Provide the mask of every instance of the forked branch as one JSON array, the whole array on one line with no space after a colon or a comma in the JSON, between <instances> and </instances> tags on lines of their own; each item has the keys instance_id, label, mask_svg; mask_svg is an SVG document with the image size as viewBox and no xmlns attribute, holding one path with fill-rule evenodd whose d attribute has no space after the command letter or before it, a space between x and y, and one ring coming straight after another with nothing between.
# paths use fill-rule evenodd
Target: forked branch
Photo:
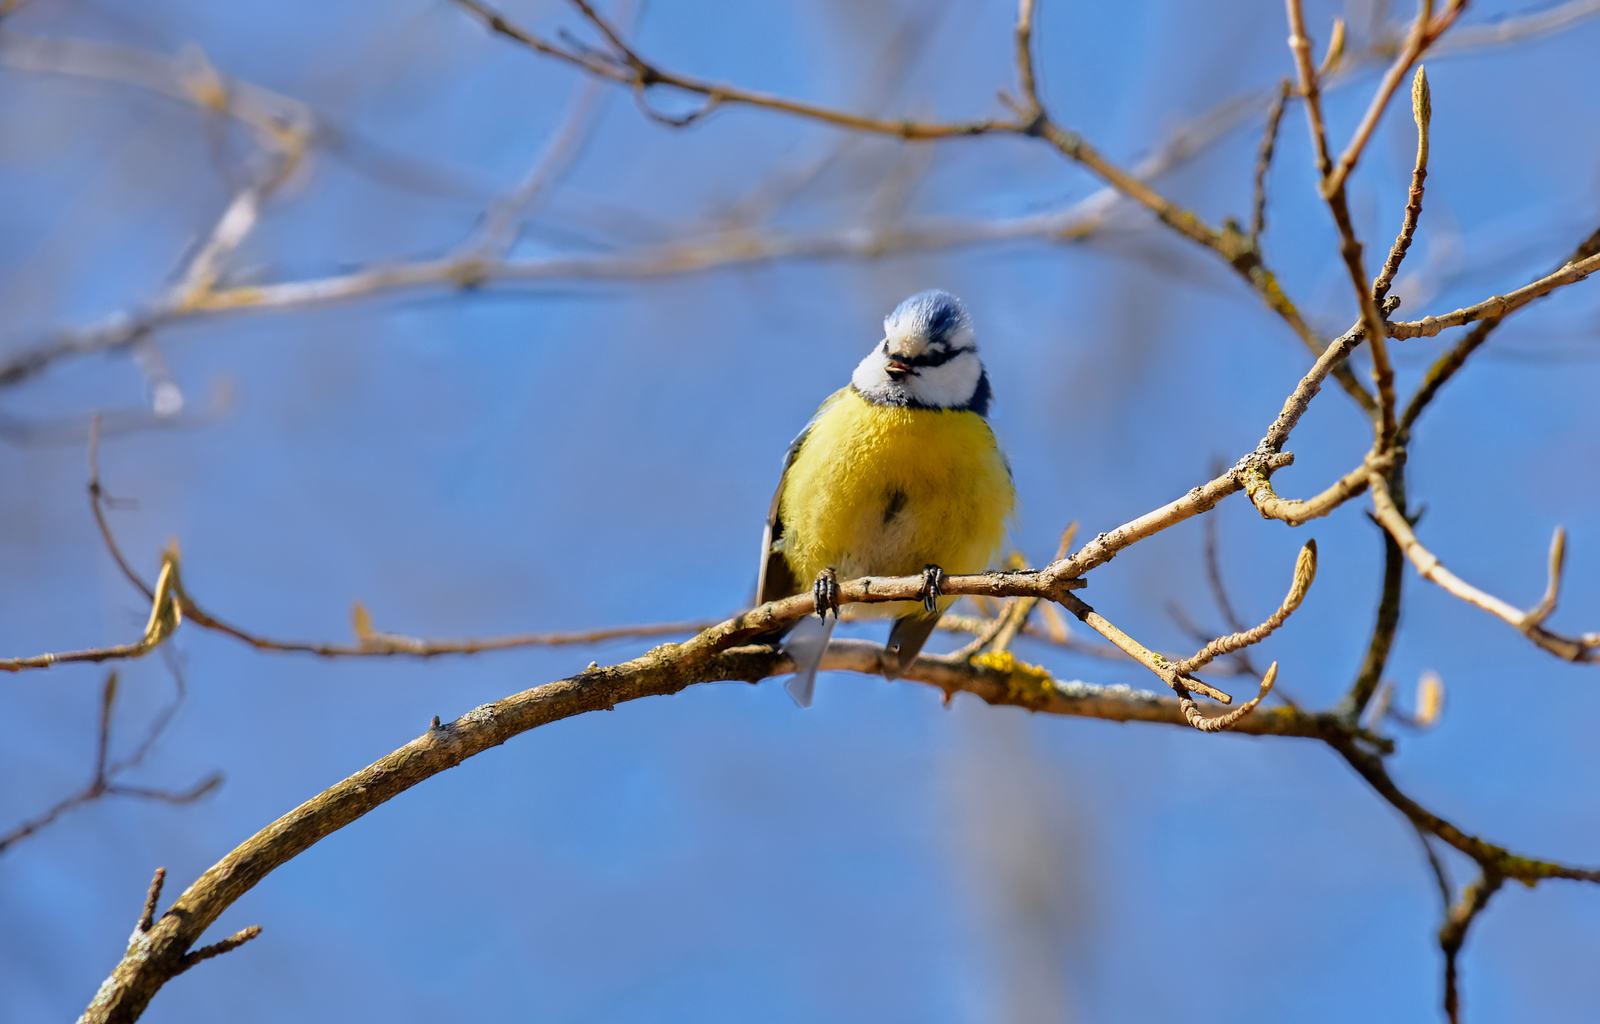
<instances>
[{"instance_id":1,"label":"forked branch","mask_svg":"<svg viewBox=\"0 0 1600 1024\"><path fill-rule=\"evenodd\" d=\"M1587 633L1577 637L1566 637L1545 629L1542 623L1555 608L1564 564L1565 532L1558 527L1552 540L1549 563L1549 578L1544 595L1538 604L1525 611L1466 582L1443 565L1439 558L1419 541L1410 524L1397 507L1382 474L1370 476L1375 518L1395 540L1421 576L1458 598L1503 620L1541 648L1570 662L1591 662L1600 658L1600 632Z\"/></svg>"}]
</instances>

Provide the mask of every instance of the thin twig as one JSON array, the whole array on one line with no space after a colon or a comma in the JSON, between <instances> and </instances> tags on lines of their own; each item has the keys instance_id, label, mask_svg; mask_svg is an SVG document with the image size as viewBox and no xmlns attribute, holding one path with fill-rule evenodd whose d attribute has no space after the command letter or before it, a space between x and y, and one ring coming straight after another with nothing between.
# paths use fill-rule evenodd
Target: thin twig
<instances>
[{"instance_id":1,"label":"thin twig","mask_svg":"<svg viewBox=\"0 0 1600 1024\"><path fill-rule=\"evenodd\" d=\"M1473 305L1440 315L1426 317L1417 321L1396 321L1389 325L1391 338L1404 339L1435 336L1445 329L1491 318L1498 319L1557 289L1583 280L1600 268L1600 253L1593 253L1585 258L1568 263L1555 272L1504 295L1492 296Z\"/></svg>"},{"instance_id":2,"label":"thin twig","mask_svg":"<svg viewBox=\"0 0 1600 1024\"><path fill-rule=\"evenodd\" d=\"M109 758L114 720L113 712L118 690L118 672L110 672L102 688L94 758L89 780L78 792L59 801L41 814L22 822L0 837L0 854L21 841L45 829L70 811L103 798L123 796L181 805L196 801L218 787L223 780L220 774L212 773L184 791L127 785L116 780L128 770L138 765L164 731L174 711L184 696L181 681L175 701L161 712L150 725L143 740L132 754L114 762Z\"/></svg>"},{"instance_id":3,"label":"thin twig","mask_svg":"<svg viewBox=\"0 0 1600 1024\"><path fill-rule=\"evenodd\" d=\"M234 950L262 934L262 928L258 925L252 925L220 941L201 948L185 955L178 968L179 972L186 970L204 961Z\"/></svg>"},{"instance_id":4,"label":"thin twig","mask_svg":"<svg viewBox=\"0 0 1600 1024\"><path fill-rule=\"evenodd\" d=\"M1487 906L1492 896L1503 885L1504 877L1487 867L1481 877L1468 885L1457 902L1448 906L1445 920L1439 931L1438 939L1444 958L1443 1007L1450 1024L1459 1024L1461 1018L1458 985L1458 955L1471 925Z\"/></svg>"},{"instance_id":5,"label":"thin twig","mask_svg":"<svg viewBox=\"0 0 1600 1024\"><path fill-rule=\"evenodd\" d=\"M1335 711L1348 722L1359 722L1378 690L1399 624L1405 564L1404 555L1397 541L1385 530L1380 529L1383 551L1383 570L1379 601L1375 614L1374 624L1362 663L1350 688Z\"/></svg>"},{"instance_id":6,"label":"thin twig","mask_svg":"<svg viewBox=\"0 0 1600 1024\"><path fill-rule=\"evenodd\" d=\"M1410 246L1420 218L1429 151L1429 128L1431 121L1431 104L1430 93L1424 66L1418 65L1412 91L1413 118L1417 128L1417 145L1414 166L1401 228L1372 287L1372 295L1381 303L1387 294Z\"/></svg>"},{"instance_id":7,"label":"thin twig","mask_svg":"<svg viewBox=\"0 0 1600 1024\"><path fill-rule=\"evenodd\" d=\"M1224 705L1232 703L1231 695L1178 670L1174 663L1144 646L1074 595L1065 593L1059 600L1067 610L1160 678L1184 698L1188 691L1198 692Z\"/></svg>"},{"instance_id":8,"label":"thin twig","mask_svg":"<svg viewBox=\"0 0 1600 1024\"><path fill-rule=\"evenodd\" d=\"M1551 878L1600 883L1600 868L1582 868L1534 858L1514 852L1465 832L1449 821L1426 809L1398 788L1389 775L1380 757L1363 749L1354 742L1336 733L1330 733L1326 740L1379 795L1419 827L1488 868L1508 877L1532 884Z\"/></svg>"},{"instance_id":9,"label":"thin twig","mask_svg":"<svg viewBox=\"0 0 1600 1024\"><path fill-rule=\"evenodd\" d=\"M1011 134L1040 138L1151 213L1174 232L1216 253L1246 279L1272 310L1276 311L1314 353L1321 351L1321 343L1241 232L1213 227L1192 211L1174 203L1137 176L1113 163L1079 134L1052 121L1034 95L1031 103L1014 104L1014 117L945 122L883 119L701 80L669 71L643 60L635 49L623 47L612 58L584 48L564 48L517 26L480 0L452 0L493 32L602 78L632 86L637 94L661 85L704 97L704 105L683 118L664 118L645 107L650 116L682 127L727 104L755 106L859 132L896 137L908 141L928 141L994 134ZM1363 409L1373 409L1373 401L1348 370L1340 367L1334 376ZM1026 21L1018 27L1019 45L1032 48L1032 3L1023 0L1018 11ZM1019 59L1019 81L1032 82L1031 50Z\"/></svg>"},{"instance_id":10,"label":"thin twig","mask_svg":"<svg viewBox=\"0 0 1600 1024\"><path fill-rule=\"evenodd\" d=\"M1361 121L1332 171L1324 175L1322 191L1325 198L1343 192L1346 180L1357 162L1390 99L1413 65L1441 34L1449 28L1465 8L1465 0L1451 0L1437 17L1430 17L1432 1L1424 0L1419 7L1419 12L1402 50L1383 77Z\"/></svg>"},{"instance_id":11,"label":"thin twig","mask_svg":"<svg viewBox=\"0 0 1600 1024\"><path fill-rule=\"evenodd\" d=\"M1303 601L1315 577L1317 560L1317 547L1314 539L1307 541L1298 554L1292 577L1291 586L1277 609L1265 620L1254 627L1216 638L1189 657L1173 665L1174 671L1181 675L1197 671L1219 657L1260 643L1284 623Z\"/></svg>"},{"instance_id":12,"label":"thin twig","mask_svg":"<svg viewBox=\"0 0 1600 1024\"><path fill-rule=\"evenodd\" d=\"M41 654L0 660L0 671L16 672L28 669L44 669L63 664L76 663L93 663L142 657L162 643L177 627L182 617L180 603L175 596L178 585L177 559L175 553L169 552L163 556L162 565L153 593L152 607L141 637L129 643L98 648ZM109 688L114 694L114 682Z\"/></svg>"},{"instance_id":13,"label":"thin twig","mask_svg":"<svg viewBox=\"0 0 1600 1024\"><path fill-rule=\"evenodd\" d=\"M166 867L157 867L151 881L144 906L136 926L138 932L144 933L149 931L153 923L166 875Z\"/></svg>"},{"instance_id":14,"label":"thin twig","mask_svg":"<svg viewBox=\"0 0 1600 1024\"><path fill-rule=\"evenodd\" d=\"M1367 336L1366 322L1358 320L1349 330L1324 348L1313 365L1299 381L1286 400L1279 414L1258 445L1257 451L1265 453L1281 452L1289 437L1330 372L1338 368L1349 355ZM1381 311L1386 316L1400 305L1398 298L1391 296L1384 300Z\"/></svg>"},{"instance_id":15,"label":"thin twig","mask_svg":"<svg viewBox=\"0 0 1600 1024\"><path fill-rule=\"evenodd\" d=\"M1291 92L1291 85L1287 79L1282 79L1268 109L1253 175L1252 208L1251 224L1249 236L1251 246L1259 250L1261 237L1264 232L1266 223L1266 184L1286 103Z\"/></svg>"},{"instance_id":16,"label":"thin twig","mask_svg":"<svg viewBox=\"0 0 1600 1024\"><path fill-rule=\"evenodd\" d=\"M1376 474L1370 478L1375 517L1394 539L1422 577L1434 583L1452 595L1505 621L1541 648L1568 661L1585 662L1600 660L1600 632L1573 638L1556 634L1542 627L1538 613L1545 604L1543 600L1531 610L1524 611L1466 582L1446 568L1437 557L1418 540L1410 524L1396 506L1382 476ZM1558 531L1558 544L1552 544L1551 577L1546 593L1550 606L1555 605L1551 590L1558 590L1560 583L1560 548L1564 548L1564 536Z\"/></svg>"},{"instance_id":17,"label":"thin twig","mask_svg":"<svg viewBox=\"0 0 1600 1024\"><path fill-rule=\"evenodd\" d=\"M1252 713L1260 703L1271 691L1278 673L1278 663L1274 660L1263 677L1256 695L1241 706L1219 716L1206 716L1190 698L1179 687L1181 707L1186 721L1196 729L1206 732L1214 732L1232 729L1241 720Z\"/></svg>"},{"instance_id":18,"label":"thin twig","mask_svg":"<svg viewBox=\"0 0 1600 1024\"><path fill-rule=\"evenodd\" d=\"M1025 109L1035 114L1042 114L1043 108L1038 92L1032 48L1033 21L1035 6L1034 0L1019 0L1015 31L1015 61L1018 75L1020 95Z\"/></svg>"},{"instance_id":19,"label":"thin twig","mask_svg":"<svg viewBox=\"0 0 1600 1024\"><path fill-rule=\"evenodd\" d=\"M1439 357L1429 369L1417 391L1408 402L1400 421L1401 438L1407 437L1416 420L1436 396L1438 390L1460 370L1467 360L1498 326L1501 321L1501 316L1490 316L1480 320L1445 354ZM1584 261L1600 255L1600 228L1581 241L1565 262L1564 266Z\"/></svg>"}]
</instances>

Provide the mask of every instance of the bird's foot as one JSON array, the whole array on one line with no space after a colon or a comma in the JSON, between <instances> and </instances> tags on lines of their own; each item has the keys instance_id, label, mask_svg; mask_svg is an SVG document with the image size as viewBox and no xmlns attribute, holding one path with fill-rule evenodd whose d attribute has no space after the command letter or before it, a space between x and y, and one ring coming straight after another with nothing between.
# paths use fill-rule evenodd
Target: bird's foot
<instances>
[{"instance_id":1,"label":"bird's foot","mask_svg":"<svg viewBox=\"0 0 1600 1024\"><path fill-rule=\"evenodd\" d=\"M925 567L922 573L923 583L921 594L921 599L926 610L931 613L937 611L937 599L943 595L942 589L946 574L939 566L931 564Z\"/></svg>"},{"instance_id":2,"label":"bird's foot","mask_svg":"<svg viewBox=\"0 0 1600 1024\"><path fill-rule=\"evenodd\" d=\"M813 586L813 593L815 605L815 612L819 618L826 618L827 613L831 608L837 620L839 613L839 589L835 572L832 568L824 568L817 576Z\"/></svg>"}]
</instances>

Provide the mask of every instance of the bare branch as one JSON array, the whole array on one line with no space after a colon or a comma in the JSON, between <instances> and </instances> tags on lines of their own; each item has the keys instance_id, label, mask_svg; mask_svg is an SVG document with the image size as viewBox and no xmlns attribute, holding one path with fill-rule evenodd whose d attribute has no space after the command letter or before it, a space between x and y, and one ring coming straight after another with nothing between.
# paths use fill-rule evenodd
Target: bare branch
<instances>
[{"instance_id":1,"label":"bare branch","mask_svg":"<svg viewBox=\"0 0 1600 1024\"><path fill-rule=\"evenodd\" d=\"M687 117L668 122L683 125L724 104L741 104L764 108L860 132L897 137L909 141L926 141L994 134L1012 134L1040 138L1139 205L1176 233L1216 253L1238 272L1314 353L1321 351L1321 343L1241 232L1214 228L1193 211L1175 203L1106 158L1082 136L1052 121L1034 97L1034 105L1015 109L1015 118L952 122L923 122L877 118L689 78L644 61L634 49L622 48L614 59L583 49L565 49L516 26L479 0L452 0L494 32L602 78L631 85L639 92L661 84L704 97L705 105ZM1031 81L1032 4L1024 1L1019 8L1018 38L1024 49L1018 79ZM1334 372L1341 385L1365 410L1373 407L1372 401L1347 369Z\"/></svg>"},{"instance_id":2,"label":"bare branch","mask_svg":"<svg viewBox=\"0 0 1600 1024\"><path fill-rule=\"evenodd\" d=\"M1487 906L1492 896L1503 885L1504 877L1487 867L1481 877L1466 887L1459 901L1447 907L1446 919L1439 931L1438 940L1445 959L1443 993L1443 1005L1449 1024L1460 1024L1460 1004L1458 988L1458 955L1471 925Z\"/></svg>"},{"instance_id":3,"label":"bare branch","mask_svg":"<svg viewBox=\"0 0 1600 1024\"><path fill-rule=\"evenodd\" d=\"M1460 370L1467 360L1498 326L1502 319L1498 316L1489 316L1481 320L1445 354L1439 357L1429 369L1417 391L1409 401L1400 421L1402 435L1408 435L1415 422L1444 384ZM1580 243L1566 261L1566 265L1580 262L1600 255L1600 229L1597 229Z\"/></svg>"},{"instance_id":4,"label":"bare branch","mask_svg":"<svg viewBox=\"0 0 1600 1024\"><path fill-rule=\"evenodd\" d=\"M537 52L574 66L591 75L630 86L640 91L662 85L702 97L712 106L741 105L759 107L823 122L847 129L914 140L944 139L1020 130L1016 122L1006 119L979 119L962 122L924 122L874 118L719 83L714 83L667 71L645 61L632 49L619 45L620 63L588 50L563 48L510 22L497 11L478 0L451 0L490 30ZM581 10L589 12L588 4L577 3Z\"/></svg>"},{"instance_id":5,"label":"bare branch","mask_svg":"<svg viewBox=\"0 0 1600 1024\"><path fill-rule=\"evenodd\" d=\"M1281 452L1291 433L1320 389L1325 378L1342 363L1367 335L1367 325L1359 320L1352 328L1322 350L1314 364L1302 378L1285 401L1281 411L1260 442L1256 451L1266 453ZM1399 306L1399 300L1392 296L1385 299L1380 311L1386 316Z\"/></svg>"},{"instance_id":6,"label":"bare branch","mask_svg":"<svg viewBox=\"0 0 1600 1024\"><path fill-rule=\"evenodd\" d=\"M1277 519L1295 528L1315 518L1325 516L1350 499L1366 490L1370 473L1374 471L1385 472L1393 462L1393 454L1375 455L1369 453L1361 464L1341 477L1319 494L1303 500L1285 499L1278 496L1271 482L1258 467L1248 467L1242 472L1246 493L1264 519Z\"/></svg>"},{"instance_id":7,"label":"bare branch","mask_svg":"<svg viewBox=\"0 0 1600 1024\"><path fill-rule=\"evenodd\" d=\"M1390 777L1380 757L1335 734L1330 734L1326 739L1380 796L1406 816L1412 823L1499 874L1531 884L1552 878L1600 883L1600 868L1581 868L1533 858L1519 854L1464 832L1453 824L1423 807L1399 789Z\"/></svg>"},{"instance_id":8,"label":"bare branch","mask_svg":"<svg viewBox=\"0 0 1600 1024\"><path fill-rule=\"evenodd\" d=\"M234 950L260 935L263 929L258 925L252 925L220 941L186 954L182 959L178 969L180 973L204 961Z\"/></svg>"},{"instance_id":9,"label":"bare branch","mask_svg":"<svg viewBox=\"0 0 1600 1024\"><path fill-rule=\"evenodd\" d=\"M1373 627L1362 663L1350 688L1335 710L1349 722L1359 722L1378 689L1399 624L1405 560L1398 542L1386 531L1380 530L1383 547L1383 572L1379 601Z\"/></svg>"},{"instance_id":10,"label":"bare branch","mask_svg":"<svg viewBox=\"0 0 1600 1024\"><path fill-rule=\"evenodd\" d=\"M1418 135L1415 161L1401 228L1372 287L1373 297L1381 303L1388 292L1410 245L1419 221L1429 152L1429 128L1431 120L1431 102L1429 88L1424 67L1419 64L1415 75L1412 93L1412 109Z\"/></svg>"},{"instance_id":11,"label":"bare branch","mask_svg":"<svg viewBox=\"0 0 1600 1024\"><path fill-rule=\"evenodd\" d=\"M1565 560L1565 528L1558 525L1553 534L1549 551L1549 564L1547 588L1539 603L1526 613L1523 620L1524 627L1542 624L1554 611L1558 600Z\"/></svg>"},{"instance_id":12,"label":"bare branch","mask_svg":"<svg viewBox=\"0 0 1600 1024\"><path fill-rule=\"evenodd\" d=\"M1266 180L1273 158L1279 130L1286 103L1292 88L1288 80L1283 78L1268 110L1253 175L1253 193L1251 224L1249 236L1251 246L1258 250L1266 222Z\"/></svg>"},{"instance_id":13,"label":"bare branch","mask_svg":"<svg viewBox=\"0 0 1600 1024\"><path fill-rule=\"evenodd\" d=\"M1243 705L1219 716L1209 717L1200 712L1194 701L1180 692L1180 702L1186 721L1196 729L1207 732L1214 732L1232 729L1241 720L1251 713L1271 691L1278 673L1278 664L1275 660L1269 667L1260 684L1257 694Z\"/></svg>"},{"instance_id":14,"label":"bare branch","mask_svg":"<svg viewBox=\"0 0 1600 1024\"><path fill-rule=\"evenodd\" d=\"M1522 611L1466 582L1443 566L1439 559L1418 540L1410 524L1397 508L1381 475L1370 477L1375 517L1396 541L1422 577L1462 600L1502 619L1541 648L1568 661L1588 662L1600 659L1600 633L1590 633L1574 639L1547 631L1540 623L1544 617L1538 614L1547 602L1543 600L1530 611ZM1547 600L1552 610L1560 580L1560 559L1564 550L1564 534L1560 530L1552 547L1551 580L1546 592Z\"/></svg>"},{"instance_id":15,"label":"bare branch","mask_svg":"<svg viewBox=\"0 0 1600 1024\"><path fill-rule=\"evenodd\" d=\"M180 677L178 677L178 693L172 704L157 715L134 753L113 763L109 758L113 727L113 712L119 688L118 672L109 672L102 687L94 759L89 779L80 791L61 800L40 815L22 822L0 837L0 853L49 826L70 811L103 798L123 796L176 804L185 804L198 800L221 784L223 778L215 772L187 791L176 792L169 790L127 785L115 781L128 770L138 765L164 731L174 711L185 695Z\"/></svg>"},{"instance_id":16,"label":"bare branch","mask_svg":"<svg viewBox=\"0 0 1600 1024\"><path fill-rule=\"evenodd\" d=\"M1493 318L1499 319L1561 287L1581 281L1600 268L1600 253L1594 253L1584 258L1567 264L1555 272L1505 295L1492 296L1474 305L1436 316L1429 316L1417 321L1399 321L1389 324L1390 336L1399 339L1433 337L1448 328Z\"/></svg>"},{"instance_id":17,"label":"bare branch","mask_svg":"<svg viewBox=\"0 0 1600 1024\"><path fill-rule=\"evenodd\" d=\"M1043 107L1038 93L1032 49L1033 20L1035 4L1034 0L1019 0L1015 32L1016 65L1022 102L1025 110L1037 116L1043 116Z\"/></svg>"},{"instance_id":18,"label":"bare branch","mask_svg":"<svg viewBox=\"0 0 1600 1024\"><path fill-rule=\"evenodd\" d=\"M27 669L45 669L61 664L84 662L92 663L141 657L154 649L176 629L183 616L176 596L178 585L177 558L175 550L163 554L162 565L154 591L151 611L141 638L131 643L106 647L6 659L0 659L0 671L16 672ZM115 689L114 683L108 686L106 702L108 706Z\"/></svg>"},{"instance_id":19,"label":"bare branch","mask_svg":"<svg viewBox=\"0 0 1600 1024\"><path fill-rule=\"evenodd\" d=\"M1307 117L1319 178L1326 179L1331 169L1331 158L1321 106L1320 79L1317 69L1312 66L1311 41L1307 34L1301 0L1285 0L1289 32L1288 44L1296 67L1300 95L1304 98Z\"/></svg>"},{"instance_id":20,"label":"bare branch","mask_svg":"<svg viewBox=\"0 0 1600 1024\"><path fill-rule=\"evenodd\" d=\"M135 929L142 934L151 930L154 919L155 911L158 905L166 874L166 868L157 866L147 893L146 901Z\"/></svg>"},{"instance_id":21,"label":"bare branch","mask_svg":"<svg viewBox=\"0 0 1600 1024\"><path fill-rule=\"evenodd\" d=\"M218 916L272 871L320 840L420 782L539 725L647 696L675 693L698 682L719 679L759 679L793 670L793 663L770 646L735 646L756 618L766 627L773 617L756 608L680 644L662 646L628 662L589 670L477 708L449 723L433 722L424 734L277 819L236 848L193 883L147 932L137 932L81 1019L90 1022L134 1021L161 987L189 965L189 951ZM904 677L951 691L966 690L993 704L1013 704L1041 711L1094 715L1122 721L1186 722L1178 700L1130 690L1055 683L1043 672L1022 667L1008 671L926 655L910 665ZM1238 723L1241 732L1312 737L1343 728L1330 718L1275 708ZM829 645L822 668L868 671L881 665L882 645L846 642ZM763 607L772 612L785 603L798 608L812 599L805 595Z\"/></svg>"},{"instance_id":22,"label":"bare branch","mask_svg":"<svg viewBox=\"0 0 1600 1024\"><path fill-rule=\"evenodd\" d=\"M1363 118L1332 171L1325 174L1322 189L1325 199L1343 191L1346 180L1357 162L1391 97L1413 65L1441 34L1445 32L1465 8L1465 0L1449 0L1444 10L1436 17L1431 16L1432 0L1424 0L1419 6L1419 14L1401 52L1382 79Z\"/></svg>"},{"instance_id":23,"label":"bare branch","mask_svg":"<svg viewBox=\"0 0 1600 1024\"><path fill-rule=\"evenodd\" d=\"M1284 622L1302 603L1316 575L1317 551L1315 540L1308 540L1298 553L1290 588L1277 609L1265 620L1255 627L1216 638L1191 656L1172 667L1178 674L1187 674L1198 670L1219 657L1262 642Z\"/></svg>"},{"instance_id":24,"label":"bare branch","mask_svg":"<svg viewBox=\"0 0 1600 1024\"><path fill-rule=\"evenodd\" d=\"M1388 357L1384 318L1374 297L1363 266L1361 244L1354 231L1344 190L1345 159L1352 167L1361 147L1354 140L1341 159L1339 171L1331 168L1327 138L1320 107L1318 77L1310 62L1310 42L1306 35L1301 0L1286 0L1290 32L1289 45L1295 61L1301 92L1305 96L1308 122L1313 140L1322 193L1336 226L1340 239L1340 252L1356 293L1367 342L1372 358L1378 417L1376 451L1388 449L1397 429L1392 366ZM1374 120L1388 99L1381 89L1372 109ZM1415 59L1414 55L1404 61L1407 69Z\"/></svg>"},{"instance_id":25,"label":"bare branch","mask_svg":"<svg viewBox=\"0 0 1600 1024\"><path fill-rule=\"evenodd\" d=\"M1555 34L1600 14L1600 0L1568 0L1543 9L1505 16L1492 23L1457 27L1448 40L1435 46L1431 52L1436 57L1454 56Z\"/></svg>"},{"instance_id":26,"label":"bare branch","mask_svg":"<svg viewBox=\"0 0 1600 1024\"><path fill-rule=\"evenodd\" d=\"M1233 702L1230 695L1178 670L1174 664L1141 644L1094 610L1091 606L1070 594L1062 594L1059 602L1086 624L1159 677L1183 697L1190 691L1198 692L1224 705Z\"/></svg>"}]
</instances>

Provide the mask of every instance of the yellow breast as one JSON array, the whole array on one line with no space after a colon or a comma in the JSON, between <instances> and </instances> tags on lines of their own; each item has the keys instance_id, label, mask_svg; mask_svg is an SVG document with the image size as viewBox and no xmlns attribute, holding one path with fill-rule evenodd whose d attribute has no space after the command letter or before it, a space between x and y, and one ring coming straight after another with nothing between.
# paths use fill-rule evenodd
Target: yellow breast
<instances>
[{"instance_id":1,"label":"yellow breast","mask_svg":"<svg viewBox=\"0 0 1600 1024\"><path fill-rule=\"evenodd\" d=\"M917 409L872 404L848 387L830 397L815 420L786 475L780 499L784 555L797 580L807 585L823 568L833 568L842 580L862 575L911 575L934 563L950 574L976 573L991 567L1003 542L1006 522L1014 507L1014 490L1007 465L984 418L970 411ZM896 603L854 607L857 615L905 614L913 606Z\"/></svg>"}]
</instances>

